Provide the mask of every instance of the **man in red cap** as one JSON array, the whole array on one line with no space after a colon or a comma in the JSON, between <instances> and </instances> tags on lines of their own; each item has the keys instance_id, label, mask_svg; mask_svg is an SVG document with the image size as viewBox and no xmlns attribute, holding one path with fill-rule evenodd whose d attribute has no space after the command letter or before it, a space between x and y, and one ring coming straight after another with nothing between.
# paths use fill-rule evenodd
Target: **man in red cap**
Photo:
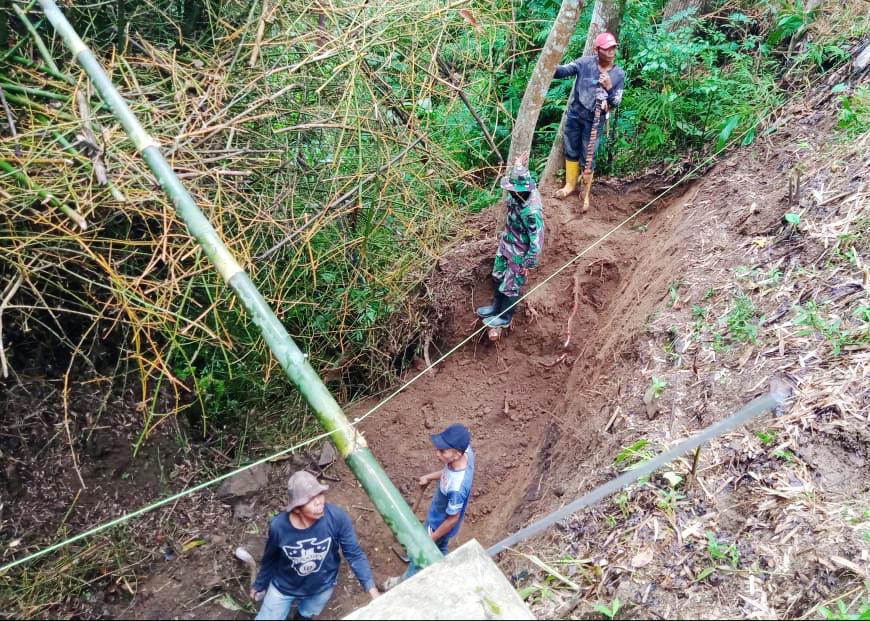
<instances>
[{"instance_id":1,"label":"man in red cap","mask_svg":"<svg viewBox=\"0 0 870 621\"><path fill-rule=\"evenodd\" d=\"M624 88L624 71L614 64L617 47L616 37L606 32L595 37L595 55L580 58L568 64L557 66L554 77L559 78L576 76L575 83L569 102L569 106L564 129L564 148L566 160L566 184L556 195L563 198L568 196L575 190L580 169L586 170L586 159L594 118L595 107L600 105L603 112L620 104ZM606 115L600 114L597 136L600 141ZM593 161L589 164L590 171L594 169L594 154L598 147L597 142L593 147Z\"/></svg>"}]
</instances>

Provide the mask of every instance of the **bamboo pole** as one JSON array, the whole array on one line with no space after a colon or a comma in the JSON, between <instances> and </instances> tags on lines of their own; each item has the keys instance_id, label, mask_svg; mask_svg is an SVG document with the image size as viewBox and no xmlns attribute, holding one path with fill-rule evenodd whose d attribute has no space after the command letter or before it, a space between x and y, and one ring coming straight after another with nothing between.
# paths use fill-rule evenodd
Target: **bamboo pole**
<instances>
[{"instance_id":1,"label":"bamboo pole","mask_svg":"<svg viewBox=\"0 0 870 621\"><path fill-rule=\"evenodd\" d=\"M234 291L249 313L284 371L308 402L317 419L330 434L331 439L365 489L378 511L415 564L422 567L441 559L442 555L367 446L363 437L349 422L341 409L250 279L238 264L161 153L155 140L146 132L115 88L95 57L71 26L53 0L38 0L46 16L78 62L88 74L94 86L128 134L133 143L174 205L177 213L227 283Z\"/></svg>"},{"instance_id":2,"label":"bamboo pole","mask_svg":"<svg viewBox=\"0 0 870 621\"><path fill-rule=\"evenodd\" d=\"M53 72L60 73L60 72L51 55L38 33L36 29L27 17L26 12L17 5L13 3L11 6L20 20L31 35L45 63Z\"/></svg>"}]
</instances>

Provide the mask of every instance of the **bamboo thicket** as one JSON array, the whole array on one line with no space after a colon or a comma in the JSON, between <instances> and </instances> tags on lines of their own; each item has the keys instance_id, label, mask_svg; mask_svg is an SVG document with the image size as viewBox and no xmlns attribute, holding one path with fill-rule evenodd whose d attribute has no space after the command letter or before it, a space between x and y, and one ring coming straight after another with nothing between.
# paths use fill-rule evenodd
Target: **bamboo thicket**
<instances>
[{"instance_id":1,"label":"bamboo thicket","mask_svg":"<svg viewBox=\"0 0 870 621\"><path fill-rule=\"evenodd\" d=\"M491 82L468 82L462 77L493 62L492 48L511 9L481 6L475 27L457 10L432 1L351 3L202 2L199 17L179 13L178 2L128 2L125 13L88 14L86 8L67 9L78 29L106 44L101 63L215 227L317 369L347 398L394 374L429 326L417 301L420 283L451 236L458 217L499 163L491 140L503 149L510 123ZM238 401L282 395L287 389L257 333L186 232L125 133L76 66L70 64L36 8L22 2L15 6L31 28L10 11L9 48L0 54L0 86L8 104L0 145L0 282L22 281L4 309L2 336L10 373L121 374L134 370L143 407L143 437L178 410L156 406L155 390L169 388L177 407L188 393L198 395L202 412L233 412ZM474 105L496 120L490 135L470 131L457 143L457 124L478 127Z\"/></svg>"}]
</instances>

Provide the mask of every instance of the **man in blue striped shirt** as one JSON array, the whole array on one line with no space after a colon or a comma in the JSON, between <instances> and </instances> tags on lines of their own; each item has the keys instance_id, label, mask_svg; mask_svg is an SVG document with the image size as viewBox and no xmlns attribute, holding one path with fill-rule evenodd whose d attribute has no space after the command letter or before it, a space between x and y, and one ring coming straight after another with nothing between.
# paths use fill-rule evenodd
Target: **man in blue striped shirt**
<instances>
[{"instance_id":1,"label":"man in blue striped shirt","mask_svg":"<svg viewBox=\"0 0 870 621\"><path fill-rule=\"evenodd\" d=\"M470 444L471 439L470 432L464 425L456 423L449 426L442 432L431 436L438 460L443 464L443 468L421 476L418 481L421 486L426 486L431 481L439 481L431 502L425 525L430 536L444 555L448 554L449 541L459 532L471 496L475 466L475 456ZM419 572L419 568L411 562L404 576L390 578L383 584L386 590Z\"/></svg>"},{"instance_id":2,"label":"man in blue striped shirt","mask_svg":"<svg viewBox=\"0 0 870 621\"><path fill-rule=\"evenodd\" d=\"M566 162L566 182L564 187L555 194L563 199L574 191L580 171L586 169L586 158L589 145L596 106L601 106L604 113L620 104L623 95L625 79L624 71L614 64L617 48L617 40L612 34L604 32L596 37L594 55L579 58L568 64L557 66L554 75L555 79L575 76L575 82L570 99L564 130L564 146ZM603 132L606 114L600 114L596 143L592 146L593 158L588 167L590 171L594 171L594 155ZM583 181L590 182L591 178Z\"/></svg>"}]
</instances>

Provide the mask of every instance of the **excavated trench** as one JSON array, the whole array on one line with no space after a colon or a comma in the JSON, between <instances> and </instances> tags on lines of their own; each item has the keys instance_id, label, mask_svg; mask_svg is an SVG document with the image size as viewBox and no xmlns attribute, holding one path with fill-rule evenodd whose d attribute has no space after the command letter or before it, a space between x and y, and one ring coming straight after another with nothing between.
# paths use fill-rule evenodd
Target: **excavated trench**
<instances>
[{"instance_id":1,"label":"excavated trench","mask_svg":"<svg viewBox=\"0 0 870 621\"><path fill-rule=\"evenodd\" d=\"M598 403L608 401L596 386L602 378L614 377L633 362L633 341L668 290L674 251L678 242L672 206L681 206L690 190L679 190L658 201L532 293L517 313L511 331L492 344L481 333L363 421L361 427L376 456L412 504L417 494L416 476L438 468L427 437L449 424L460 421L471 428L477 459L474 494L459 541L475 538L487 547L573 495L576 473L599 466L597 457L602 448L599 431L606 426L610 413ZM430 282L435 312L443 321L429 356L433 361L479 328L472 309L490 298L492 289L489 272L500 223L488 212L470 226L481 234L460 244L441 260ZM558 270L646 204L662 189L656 178L625 184L598 184L590 213L581 217L576 211L577 197L563 201L545 197L546 238L542 265L530 280L533 287ZM330 500L348 507L377 574L385 577L404 570L391 536L343 465ZM354 581L345 578L327 614L339 617L365 601ZM352 417L367 413L377 400L360 403L348 413ZM426 366L421 359L406 381Z\"/></svg>"},{"instance_id":2,"label":"excavated trench","mask_svg":"<svg viewBox=\"0 0 870 621\"><path fill-rule=\"evenodd\" d=\"M614 227L646 204L661 190L659 178L650 178L630 183L597 183L590 212L580 217L578 197L563 201L547 198L553 191L544 188L546 235L542 265L531 278L531 287L560 270L520 306L510 331L492 344L482 332L361 422L361 429L378 460L411 504L417 499L417 476L438 468L428 436L453 422L464 422L472 431L477 464L473 496L458 543L474 537L486 547L580 492L577 473L592 472L600 465L599 453L610 450L600 432L608 423L607 397L596 386L633 365L633 341L668 288L671 256L678 242L676 207L686 201L679 191L657 201L634 220L611 233ZM265 539L265 522L285 501L280 493L289 472L304 465L296 459L270 466L270 483L249 501L247 521L229 517L216 499L194 510L209 519L190 531L210 544L185 555L184 562L155 563L137 587L133 602L121 600L105 609L109 615L133 618L248 618L248 612L233 609L213 593L225 592L245 602L248 580L246 569L232 558L232 549L241 544L259 558ZM498 206L468 224L474 236L460 241L440 260L427 285L434 333L427 354L432 361L468 337L480 326L472 309L490 299L493 288L489 275L502 215ZM328 500L348 510L378 580L405 571L397 543L348 469L338 461L322 472L331 487ZM338 588L323 618L340 618L368 600L343 564ZM385 395L357 403L347 411L350 419L364 415ZM426 366L422 355L403 380L410 379ZM560 269L607 234L608 238L564 269Z\"/></svg>"}]
</instances>

